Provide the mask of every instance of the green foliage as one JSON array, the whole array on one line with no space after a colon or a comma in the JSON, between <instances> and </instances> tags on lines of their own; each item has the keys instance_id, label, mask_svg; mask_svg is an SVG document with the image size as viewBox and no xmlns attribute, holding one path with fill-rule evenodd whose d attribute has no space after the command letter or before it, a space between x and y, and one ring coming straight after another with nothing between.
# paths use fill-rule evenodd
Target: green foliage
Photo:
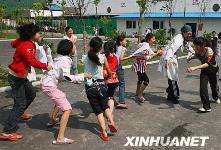
<instances>
[{"instance_id":1,"label":"green foliage","mask_svg":"<svg viewBox=\"0 0 221 150\"><path fill-rule=\"evenodd\" d=\"M168 43L166 35L166 29L160 29L158 30L157 30L155 34L156 38L156 43L161 46L164 45L166 45Z\"/></svg>"},{"instance_id":2,"label":"green foliage","mask_svg":"<svg viewBox=\"0 0 221 150\"><path fill-rule=\"evenodd\" d=\"M116 30L113 30L111 31L110 31L105 34L106 40L111 41L116 41L117 37L120 36L126 36L126 34L127 33Z\"/></svg>"},{"instance_id":3,"label":"green foliage","mask_svg":"<svg viewBox=\"0 0 221 150\"><path fill-rule=\"evenodd\" d=\"M22 25L29 22L29 20L28 19L24 17L23 12L25 10L18 8L12 12L12 19L14 19L16 21L17 25Z\"/></svg>"},{"instance_id":4,"label":"green foliage","mask_svg":"<svg viewBox=\"0 0 221 150\"><path fill-rule=\"evenodd\" d=\"M203 34L203 37L210 41L211 39L211 33L209 33L205 31Z\"/></svg>"}]
</instances>

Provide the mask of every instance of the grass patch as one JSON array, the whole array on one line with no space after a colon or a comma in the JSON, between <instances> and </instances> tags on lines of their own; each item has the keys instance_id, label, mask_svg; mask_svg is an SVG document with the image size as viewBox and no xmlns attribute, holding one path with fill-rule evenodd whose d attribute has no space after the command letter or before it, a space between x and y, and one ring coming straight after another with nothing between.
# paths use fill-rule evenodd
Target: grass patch
<instances>
[{"instance_id":1,"label":"grass patch","mask_svg":"<svg viewBox=\"0 0 221 150\"><path fill-rule=\"evenodd\" d=\"M8 86L9 85L8 80L8 70L4 69L0 67L0 87Z\"/></svg>"}]
</instances>

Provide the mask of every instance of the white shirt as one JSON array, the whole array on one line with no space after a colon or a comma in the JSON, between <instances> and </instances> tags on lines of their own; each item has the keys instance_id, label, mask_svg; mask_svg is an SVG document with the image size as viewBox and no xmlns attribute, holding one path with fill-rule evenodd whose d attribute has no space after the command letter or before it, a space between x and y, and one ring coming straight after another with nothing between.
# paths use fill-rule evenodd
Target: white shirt
<instances>
[{"instance_id":1,"label":"white shirt","mask_svg":"<svg viewBox=\"0 0 221 150\"><path fill-rule=\"evenodd\" d=\"M48 71L42 78L41 81L42 86L47 86L57 87L58 82L61 81L66 80L71 82L78 81L84 81L84 76L76 75L70 75L70 71L72 60L69 56L65 56L59 55L54 59L53 70Z\"/></svg>"}]
</instances>

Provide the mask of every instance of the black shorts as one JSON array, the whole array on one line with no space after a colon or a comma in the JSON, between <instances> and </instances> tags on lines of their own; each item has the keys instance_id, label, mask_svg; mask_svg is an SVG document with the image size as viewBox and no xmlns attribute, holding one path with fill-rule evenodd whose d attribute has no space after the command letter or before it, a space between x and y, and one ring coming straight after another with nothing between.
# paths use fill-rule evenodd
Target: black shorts
<instances>
[{"instance_id":1,"label":"black shorts","mask_svg":"<svg viewBox=\"0 0 221 150\"><path fill-rule=\"evenodd\" d=\"M138 82L144 82L145 85L148 85L149 83L149 79L146 73L144 73L146 72L142 73L139 71L137 72L138 78Z\"/></svg>"},{"instance_id":2,"label":"black shorts","mask_svg":"<svg viewBox=\"0 0 221 150\"><path fill-rule=\"evenodd\" d=\"M87 97L92 108L96 116L99 115L99 114L104 112L105 110L109 108L109 107L107 103L107 85L106 87L105 83L97 83L99 84L94 84L91 86L86 86L86 91Z\"/></svg>"},{"instance_id":3,"label":"black shorts","mask_svg":"<svg viewBox=\"0 0 221 150\"><path fill-rule=\"evenodd\" d=\"M108 86L107 94L108 98L112 97L113 99L115 91L115 90L118 85L118 83L110 83L106 85Z\"/></svg>"}]
</instances>

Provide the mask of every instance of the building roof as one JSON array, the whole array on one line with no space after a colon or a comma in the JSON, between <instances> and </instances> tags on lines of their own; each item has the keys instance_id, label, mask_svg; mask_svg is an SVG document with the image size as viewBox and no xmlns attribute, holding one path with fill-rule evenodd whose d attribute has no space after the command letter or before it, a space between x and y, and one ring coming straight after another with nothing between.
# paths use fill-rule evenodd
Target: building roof
<instances>
[{"instance_id":1,"label":"building roof","mask_svg":"<svg viewBox=\"0 0 221 150\"><path fill-rule=\"evenodd\" d=\"M174 18L197 18L201 17L206 18L221 18L221 12L204 12L206 13L198 12L185 12L187 13L181 12L173 12L171 17ZM144 17L147 18L168 18L170 17L169 13L165 12L158 12L154 13L145 13ZM139 18L140 14L138 13L127 13L123 14L118 14L120 15L113 17L116 18Z\"/></svg>"},{"instance_id":2,"label":"building roof","mask_svg":"<svg viewBox=\"0 0 221 150\"><path fill-rule=\"evenodd\" d=\"M56 11L62 11L63 9L63 8L55 4L50 5L46 6L47 10Z\"/></svg>"}]
</instances>

